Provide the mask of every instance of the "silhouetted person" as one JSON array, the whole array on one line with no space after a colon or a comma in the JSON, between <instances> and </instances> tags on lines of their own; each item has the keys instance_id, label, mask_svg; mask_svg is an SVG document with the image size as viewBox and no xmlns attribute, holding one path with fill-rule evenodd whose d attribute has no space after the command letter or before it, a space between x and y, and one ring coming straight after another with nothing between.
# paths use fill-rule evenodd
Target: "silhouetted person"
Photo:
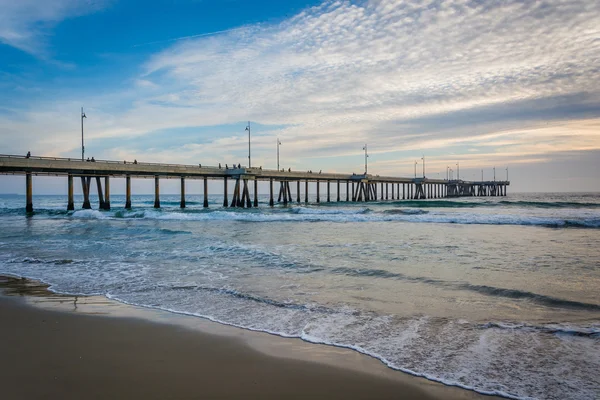
<instances>
[{"instance_id":1,"label":"silhouetted person","mask_svg":"<svg viewBox=\"0 0 600 400\"><path fill-rule=\"evenodd\" d=\"M238 164L238 169L241 169L241 164Z\"/></svg>"},{"instance_id":2,"label":"silhouetted person","mask_svg":"<svg viewBox=\"0 0 600 400\"><path fill-rule=\"evenodd\" d=\"M30 158L31 154L29 150L26 155L26 158Z\"/></svg>"},{"instance_id":3,"label":"silhouetted person","mask_svg":"<svg viewBox=\"0 0 600 400\"><path fill-rule=\"evenodd\" d=\"M226 164L226 171L228 168L228 164ZM220 166L219 167L220 169Z\"/></svg>"},{"instance_id":4,"label":"silhouetted person","mask_svg":"<svg viewBox=\"0 0 600 400\"><path fill-rule=\"evenodd\" d=\"M200 163L199 164L199 168L201 168L202 167Z\"/></svg>"},{"instance_id":5,"label":"silhouetted person","mask_svg":"<svg viewBox=\"0 0 600 400\"><path fill-rule=\"evenodd\" d=\"M137 164L137 160L135 158L134 160L134 164Z\"/></svg>"},{"instance_id":6,"label":"silhouetted person","mask_svg":"<svg viewBox=\"0 0 600 400\"><path fill-rule=\"evenodd\" d=\"M221 169L222 167L221 168L221 163L219 163L219 167L217 168Z\"/></svg>"},{"instance_id":7,"label":"silhouetted person","mask_svg":"<svg viewBox=\"0 0 600 400\"><path fill-rule=\"evenodd\" d=\"M89 156L86 161L87 162L91 161L90 160Z\"/></svg>"},{"instance_id":8,"label":"silhouetted person","mask_svg":"<svg viewBox=\"0 0 600 400\"><path fill-rule=\"evenodd\" d=\"M95 162L95 160L93 156L91 159L91 162Z\"/></svg>"}]
</instances>

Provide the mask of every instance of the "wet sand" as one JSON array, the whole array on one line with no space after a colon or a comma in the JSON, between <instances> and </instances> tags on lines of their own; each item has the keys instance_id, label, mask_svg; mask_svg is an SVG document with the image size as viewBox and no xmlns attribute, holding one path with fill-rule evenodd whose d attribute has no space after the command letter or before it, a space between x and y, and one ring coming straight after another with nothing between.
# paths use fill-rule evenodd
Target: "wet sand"
<instances>
[{"instance_id":1,"label":"wet sand","mask_svg":"<svg viewBox=\"0 0 600 400\"><path fill-rule=\"evenodd\" d=\"M123 305L109 300L56 295L47 291L44 285L30 281L2 278L0 282L0 339L2 346L0 369L0 397L5 400L24 399L269 399L492 399L466 390L445 386L389 369L376 360L349 350L309 344L296 339L289 339L223 326L194 317L188 317Z\"/></svg>"}]
</instances>

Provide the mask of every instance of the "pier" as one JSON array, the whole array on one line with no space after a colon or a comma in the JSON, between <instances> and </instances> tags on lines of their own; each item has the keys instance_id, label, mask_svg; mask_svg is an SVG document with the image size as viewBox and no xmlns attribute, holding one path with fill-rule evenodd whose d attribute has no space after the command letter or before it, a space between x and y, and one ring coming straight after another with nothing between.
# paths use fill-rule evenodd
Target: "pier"
<instances>
[{"instance_id":1,"label":"pier","mask_svg":"<svg viewBox=\"0 0 600 400\"><path fill-rule=\"evenodd\" d=\"M83 197L82 209L91 209L90 196L90 186L96 182L100 210L110 210L110 178L125 178L126 190L126 209L131 208L131 178L154 179L154 208L160 208L160 179L181 179L181 195L180 208L186 208L185 185L187 179L203 181L203 206L208 208L208 180L221 180L223 184L223 207L236 207L245 208L258 207L258 181L269 182L269 206L275 206L274 190L278 190L277 203L309 203L309 193L316 193L316 203L333 201L360 202L395 200L418 200L473 196L506 196L509 181L475 181L396 177L367 174L352 174L304 171L267 170L260 167L214 166L109 161L105 160L85 161L78 159L6 155L0 155L0 174L25 175L26 193L26 212L33 212L33 194L32 175L64 176L68 179L67 210L75 210L74 187L76 181L81 182ZM228 180L234 181L234 191L228 196ZM290 189L296 185L295 200ZM345 185L345 196L341 196L341 189ZM335 189L335 197L332 196L332 185ZM325 193L320 193L324 186Z\"/></svg>"}]
</instances>

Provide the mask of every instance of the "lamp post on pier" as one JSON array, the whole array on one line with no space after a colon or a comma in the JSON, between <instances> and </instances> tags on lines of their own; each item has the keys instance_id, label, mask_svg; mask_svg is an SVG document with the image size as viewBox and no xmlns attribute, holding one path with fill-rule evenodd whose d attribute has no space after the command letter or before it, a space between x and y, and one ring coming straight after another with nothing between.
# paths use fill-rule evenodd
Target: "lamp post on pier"
<instances>
[{"instance_id":1,"label":"lamp post on pier","mask_svg":"<svg viewBox=\"0 0 600 400\"><path fill-rule=\"evenodd\" d=\"M493 179L495 183L496 180L496 170L494 165L493 170Z\"/></svg>"},{"instance_id":2,"label":"lamp post on pier","mask_svg":"<svg viewBox=\"0 0 600 400\"><path fill-rule=\"evenodd\" d=\"M481 171L481 181L483 182L484 179L482 178L484 178L483 173L483 168Z\"/></svg>"},{"instance_id":3,"label":"lamp post on pier","mask_svg":"<svg viewBox=\"0 0 600 400\"><path fill-rule=\"evenodd\" d=\"M456 163L457 169L457 180L460 180L459 173L459 164L458 162Z\"/></svg>"},{"instance_id":4,"label":"lamp post on pier","mask_svg":"<svg viewBox=\"0 0 600 400\"><path fill-rule=\"evenodd\" d=\"M245 130L248 132L248 158L249 162L248 164L248 168L251 168L251 134L250 121L248 121L248 124Z\"/></svg>"},{"instance_id":5,"label":"lamp post on pier","mask_svg":"<svg viewBox=\"0 0 600 400\"><path fill-rule=\"evenodd\" d=\"M81 160L84 161L84 132L83 119L86 118L87 118L85 113L84 112L83 107L81 107L81 130L82 148L82 155Z\"/></svg>"},{"instance_id":6,"label":"lamp post on pier","mask_svg":"<svg viewBox=\"0 0 600 400\"><path fill-rule=\"evenodd\" d=\"M364 145L363 149L365 153L365 176L367 175L368 167L367 158L368 160L368 153L367 144Z\"/></svg>"},{"instance_id":7,"label":"lamp post on pier","mask_svg":"<svg viewBox=\"0 0 600 400\"><path fill-rule=\"evenodd\" d=\"M418 162L419 161L415 161L414 166L414 177L416 180L416 170Z\"/></svg>"},{"instance_id":8,"label":"lamp post on pier","mask_svg":"<svg viewBox=\"0 0 600 400\"><path fill-rule=\"evenodd\" d=\"M279 155L279 147L281 144L280 140L277 137L277 170L278 172L280 168Z\"/></svg>"},{"instance_id":9,"label":"lamp post on pier","mask_svg":"<svg viewBox=\"0 0 600 400\"><path fill-rule=\"evenodd\" d=\"M449 170L450 170L449 166L447 166L446 173L447 173L446 180L449 181Z\"/></svg>"},{"instance_id":10,"label":"lamp post on pier","mask_svg":"<svg viewBox=\"0 0 600 400\"><path fill-rule=\"evenodd\" d=\"M506 180L508 183L508 167L506 167Z\"/></svg>"},{"instance_id":11,"label":"lamp post on pier","mask_svg":"<svg viewBox=\"0 0 600 400\"><path fill-rule=\"evenodd\" d=\"M423 154L422 158L423 164L422 168L423 166L423 178L425 178L425 158Z\"/></svg>"}]
</instances>

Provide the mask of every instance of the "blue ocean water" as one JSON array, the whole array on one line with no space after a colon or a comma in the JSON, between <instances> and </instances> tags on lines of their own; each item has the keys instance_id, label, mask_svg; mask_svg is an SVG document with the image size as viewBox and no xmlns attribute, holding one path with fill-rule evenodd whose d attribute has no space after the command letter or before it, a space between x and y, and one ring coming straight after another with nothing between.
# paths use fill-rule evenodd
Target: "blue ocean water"
<instances>
[{"instance_id":1,"label":"blue ocean water","mask_svg":"<svg viewBox=\"0 0 600 400\"><path fill-rule=\"evenodd\" d=\"M270 208L262 197L259 209L222 209L222 196L210 197L210 209L203 209L201 196L187 196L187 209L179 209L179 196L161 196L161 210L152 209L153 196L133 196L133 210L124 210L124 196L111 196L112 211L84 210L66 211L66 196L34 196L34 215L24 214L24 196L0 196L0 273L41 279L61 293L103 295L118 301L199 316L230 325L350 348L377 357L392 368L485 393L517 398L562 399L588 399L600 396L600 194L510 194L506 197L346 203L295 204Z\"/></svg>"}]
</instances>

